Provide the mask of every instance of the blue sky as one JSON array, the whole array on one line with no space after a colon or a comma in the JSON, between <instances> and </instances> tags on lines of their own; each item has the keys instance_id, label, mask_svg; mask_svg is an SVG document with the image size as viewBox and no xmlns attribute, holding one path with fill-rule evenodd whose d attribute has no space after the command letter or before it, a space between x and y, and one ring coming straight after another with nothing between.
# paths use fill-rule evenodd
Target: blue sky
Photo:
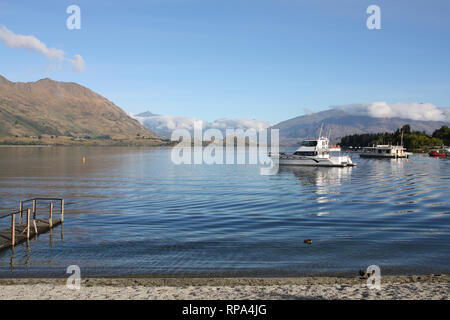
<instances>
[{"instance_id":1,"label":"blue sky","mask_svg":"<svg viewBox=\"0 0 450 320\"><path fill-rule=\"evenodd\" d=\"M79 73L72 71L70 64L64 63L62 69L46 74L48 62L44 56L19 49L10 48L0 41L0 74L13 81L33 81L47 77L57 80L77 82L103 95L128 112L136 113L148 110L158 114L194 116L210 121L220 118L253 118L274 123L304 114L306 109L318 111L333 105L378 101L397 102L429 102L441 107L450 107L450 1L308 0L184 0L74 1L52 0L30 1L15 0L0 2L0 24L17 34L33 35L48 46L64 50L68 58L79 53L86 61L86 71ZM368 30L366 26L366 9L371 3L381 7L382 30ZM67 30L66 25L66 9L71 3L81 7L81 30Z\"/></svg>"}]
</instances>

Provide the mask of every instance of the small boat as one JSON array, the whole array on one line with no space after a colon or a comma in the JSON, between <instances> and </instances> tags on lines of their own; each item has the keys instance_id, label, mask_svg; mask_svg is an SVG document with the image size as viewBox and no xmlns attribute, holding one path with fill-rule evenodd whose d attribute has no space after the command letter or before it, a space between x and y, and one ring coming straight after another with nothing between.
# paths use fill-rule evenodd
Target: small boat
<instances>
[{"instance_id":1,"label":"small boat","mask_svg":"<svg viewBox=\"0 0 450 320\"><path fill-rule=\"evenodd\" d=\"M403 146L403 130L401 136L401 141L400 145L394 145L396 146L390 144L386 145L374 145L371 147L364 147L360 157L370 158L387 159L409 158L412 153L406 151L406 150Z\"/></svg>"},{"instance_id":2,"label":"small boat","mask_svg":"<svg viewBox=\"0 0 450 320\"><path fill-rule=\"evenodd\" d=\"M408 158L412 154L404 150L406 149L402 146L384 145L378 145L370 147L364 147L360 157L371 158L391 159L402 158Z\"/></svg>"},{"instance_id":3,"label":"small boat","mask_svg":"<svg viewBox=\"0 0 450 320\"><path fill-rule=\"evenodd\" d=\"M444 158L447 157L448 153L444 150L437 149L435 150L431 150L428 154L430 155L428 156L435 157L440 157Z\"/></svg>"},{"instance_id":4,"label":"small boat","mask_svg":"<svg viewBox=\"0 0 450 320\"><path fill-rule=\"evenodd\" d=\"M339 167L356 166L348 155L340 156L329 155L332 152L341 152L340 146L329 146L329 139L325 137L321 137L317 139L307 140L303 141L300 147L291 155L287 155L284 153L278 153L278 161L279 165L300 166L334 167ZM276 156L272 154L269 156L273 157Z\"/></svg>"}]
</instances>

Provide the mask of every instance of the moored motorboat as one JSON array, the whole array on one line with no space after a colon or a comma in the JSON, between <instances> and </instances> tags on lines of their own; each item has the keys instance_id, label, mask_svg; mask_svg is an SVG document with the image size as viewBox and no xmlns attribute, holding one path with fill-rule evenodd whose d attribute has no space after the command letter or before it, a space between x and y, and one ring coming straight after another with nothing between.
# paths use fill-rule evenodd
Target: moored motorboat
<instances>
[{"instance_id":1,"label":"moored motorboat","mask_svg":"<svg viewBox=\"0 0 450 320\"><path fill-rule=\"evenodd\" d=\"M303 141L300 147L291 155L286 155L284 152L277 155L271 154L271 157L277 156L279 165L302 166L334 167L339 167L356 166L348 155L340 155L341 150L340 146L329 146L329 140L325 137L321 137L317 139L307 140ZM340 154L331 156L332 151Z\"/></svg>"},{"instance_id":2,"label":"moored motorboat","mask_svg":"<svg viewBox=\"0 0 450 320\"><path fill-rule=\"evenodd\" d=\"M449 153L444 150L437 149L435 150L431 150L428 154L430 155L428 156L435 157L440 157L444 158L447 157L448 154Z\"/></svg>"},{"instance_id":3,"label":"moored motorboat","mask_svg":"<svg viewBox=\"0 0 450 320\"><path fill-rule=\"evenodd\" d=\"M373 158L391 159L400 158L407 158L412 154L404 150L406 149L402 146L384 145L375 145L371 147L364 147L360 157Z\"/></svg>"}]
</instances>

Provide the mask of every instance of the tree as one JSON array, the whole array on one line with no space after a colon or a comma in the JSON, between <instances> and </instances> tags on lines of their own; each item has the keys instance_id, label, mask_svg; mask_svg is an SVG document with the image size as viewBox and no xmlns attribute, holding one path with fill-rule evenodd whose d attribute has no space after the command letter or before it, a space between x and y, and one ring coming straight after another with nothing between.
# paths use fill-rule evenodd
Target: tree
<instances>
[{"instance_id":1,"label":"tree","mask_svg":"<svg viewBox=\"0 0 450 320\"><path fill-rule=\"evenodd\" d=\"M445 138L450 139L450 129L446 126L444 126L440 129L435 131L432 137L423 132L417 131L411 131L411 125L407 124L397 130L393 133L358 134L346 136L341 139L341 146L346 147L350 146L357 147L363 147L370 146L374 144L400 144L402 132L403 132L403 145L408 149L421 149L429 147L438 146L442 145Z\"/></svg>"},{"instance_id":2,"label":"tree","mask_svg":"<svg viewBox=\"0 0 450 320\"><path fill-rule=\"evenodd\" d=\"M411 134L411 129L409 124L405 124L402 128L401 131L405 134Z\"/></svg>"},{"instance_id":3,"label":"tree","mask_svg":"<svg viewBox=\"0 0 450 320\"><path fill-rule=\"evenodd\" d=\"M437 138L443 140L443 141L446 145L450 145L450 129L448 126L444 125L439 129L435 130L433 134L432 133L432 137Z\"/></svg>"}]
</instances>

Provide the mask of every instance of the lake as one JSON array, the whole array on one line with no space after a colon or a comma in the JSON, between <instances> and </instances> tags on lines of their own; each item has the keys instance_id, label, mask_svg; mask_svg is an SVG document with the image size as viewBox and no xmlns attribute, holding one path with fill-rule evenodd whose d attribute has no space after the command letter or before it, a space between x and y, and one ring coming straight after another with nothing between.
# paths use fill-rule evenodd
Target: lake
<instances>
[{"instance_id":1,"label":"lake","mask_svg":"<svg viewBox=\"0 0 450 320\"><path fill-rule=\"evenodd\" d=\"M380 266L382 274L450 273L450 159L437 159L415 154L408 160L361 159L357 153L350 154L358 166L351 168L282 168L276 176L261 176L257 165L174 165L170 159L171 148L93 147L0 147L0 213L18 209L20 200L38 197L60 197L66 200L66 209L63 239L60 227L31 241L29 247L24 244L0 252L0 277L65 276L68 265L80 265L82 276L165 275L289 276L320 274L353 275L373 264ZM0 219L0 228L7 228L11 219ZM313 244L305 244L304 239L311 239Z\"/></svg>"}]
</instances>

